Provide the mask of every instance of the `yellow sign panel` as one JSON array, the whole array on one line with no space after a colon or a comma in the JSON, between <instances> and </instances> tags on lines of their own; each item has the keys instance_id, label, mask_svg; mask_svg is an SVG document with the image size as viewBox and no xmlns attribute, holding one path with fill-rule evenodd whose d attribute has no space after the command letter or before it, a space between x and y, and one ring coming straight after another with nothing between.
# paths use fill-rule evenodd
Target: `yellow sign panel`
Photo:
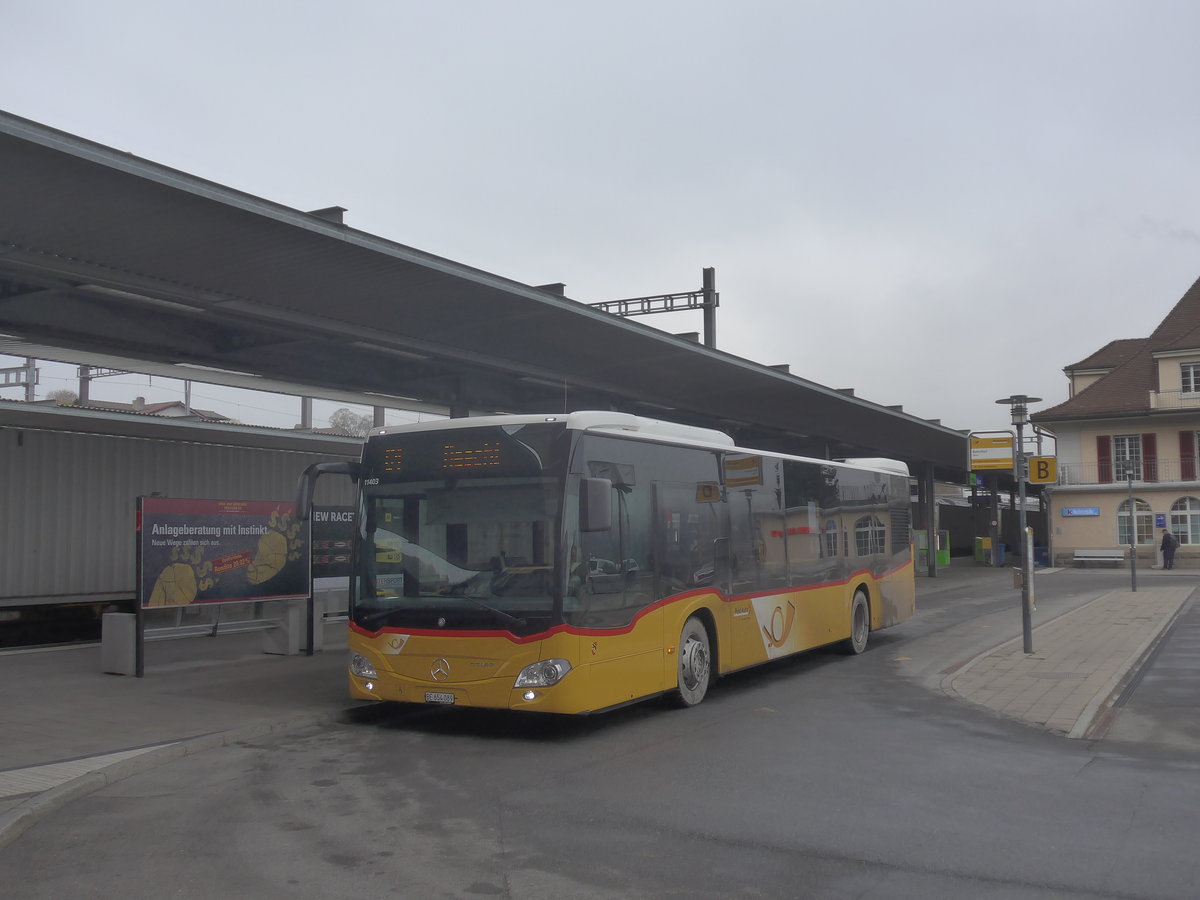
<instances>
[{"instance_id":1,"label":"yellow sign panel","mask_svg":"<svg viewBox=\"0 0 1200 900\"><path fill-rule=\"evenodd\" d=\"M696 487L696 503L713 503L721 501L720 485L715 483L699 483Z\"/></svg>"},{"instance_id":2,"label":"yellow sign panel","mask_svg":"<svg viewBox=\"0 0 1200 900\"><path fill-rule=\"evenodd\" d=\"M744 487L763 484L762 460L760 456L729 456L725 458L726 486L731 487Z\"/></svg>"},{"instance_id":3,"label":"yellow sign panel","mask_svg":"<svg viewBox=\"0 0 1200 900\"><path fill-rule=\"evenodd\" d=\"M970 467L971 471L992 470L1012 470L1014 463L1014 438L1010 435L989 437L970 437Z\"/></svg>"},{"instance_id":4,"label":"yellow sign panel","mask_svg":"<svg viewBox=\"0 0 1200 900\"><path fill-rule=\"evenodd\" d=\"M1057 483L1057 475L1056 457L1050 456L1036 457L1028 457L1029 474L1028 481L1032 483Z\"/></svg>"}]
</instances>

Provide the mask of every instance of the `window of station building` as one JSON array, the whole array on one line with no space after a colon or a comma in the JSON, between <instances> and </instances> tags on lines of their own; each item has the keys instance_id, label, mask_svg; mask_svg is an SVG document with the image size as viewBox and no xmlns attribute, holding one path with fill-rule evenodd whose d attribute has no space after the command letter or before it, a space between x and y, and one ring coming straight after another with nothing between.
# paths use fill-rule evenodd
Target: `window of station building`
<instances>
[{"instance_id":1,"label":"window of station building","mask_svg":"<svg viewBox=\"0 0 1200 900\"><path fill-rule=\"evenodd\" d=\"M1178 539L1181 545L1195 545L1200 544L1200 499L1190 496L1180 498L1173 503L1170 512L1170 530Z\"/></svg>"},{"instance_id":2,"label":"window of station building","mask_svg":"<svg viewBox=\"0 0 1200 900\"><path fill-rule=\"evenodd\" d=\"M1180 364L1181 376L1181 391L1185 394L1191 394L1200 393L1200 363L1194 362L1188 362Z\"/></svg>"},{"instance_id":3,"label":"window of station building","mask_svg":"<svg viewBox=\"0 0 1200 900\"><path fill-rule=\"evenodd\" d=\"M1136 528L1137 544L1154 544L1154 516L1151 506L1141 498L1135 498L1135 512L1133 518ZM1119 505L1117 514L1118 530L1118 543L1123 546L1129 546L1132 529L1129 500L1125 500Z\"/></svg>"},{"instance_id":4,"label":"window of station building","mask_svg":"<svg viewBox=\"0 0 1200 900\"><path fill-rule=\"evenodd\" d=\"M1143 477L1142 466L1142 437L1139 433L1132 435L1116 435L1112 437L1112 452L1114 480L1118 482L1132 479L1141 481Z\"/></svg>"}]
</instances>

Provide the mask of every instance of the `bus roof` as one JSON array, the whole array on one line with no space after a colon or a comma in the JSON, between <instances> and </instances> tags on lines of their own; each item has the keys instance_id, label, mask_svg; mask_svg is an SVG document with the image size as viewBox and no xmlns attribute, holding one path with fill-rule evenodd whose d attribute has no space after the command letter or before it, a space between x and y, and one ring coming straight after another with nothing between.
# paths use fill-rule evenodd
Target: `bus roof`
<instances>
[{"instance_id":1,"label":"bus roof","mask_svg":"<svg viewBox=\"0 0 1200 900\"><path fill-rule=\"evenodd\" d=\"M579 411L564 414L476 416L444 419L394 426L378 427L372 430L371 435L397 434L479 427L498 427L560 422L569 430L616 433L644 439L656 438L675 443L713 447L776 457L802 459L828 465L844 465L904 476L910 475L907 465L902 461L886 458L855 458L839 460L824 460L790 454L738 447L730 436L718 430L685 425L618 412L602 411Z\"/></svg>"},{"instance_id":2,"label":"bus roof","mask_svg":"<svg viewBox=\"0 0 1200 900\"><path fill-rule=\"evenodd\" d=\"M717 430L684 425L617 412L593 411L579 411L565 414L525 415L498 415L447 419L395 426L377 427L371 431L370 435L446 430L467 427L497 427L545 423L562 423L568 430L620 432L650 437L659 437L692 443L731 447L735 444L730 436Z\"/></svg>"}]
</instances>

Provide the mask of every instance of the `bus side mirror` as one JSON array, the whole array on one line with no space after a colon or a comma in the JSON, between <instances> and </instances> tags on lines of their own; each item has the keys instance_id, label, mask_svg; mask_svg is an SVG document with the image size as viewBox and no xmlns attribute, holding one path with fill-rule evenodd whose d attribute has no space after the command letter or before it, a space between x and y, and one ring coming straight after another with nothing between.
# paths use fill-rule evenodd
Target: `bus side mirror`
<instances>
[{"instance_id":1,"label":"bus side mirror","mask_svg":"<svg viewBox=\"0 0 1200 900\"><path fill-rule=\"evenodd\" d=\"M585 532L601 532L610 530L612 525L611 504L612 483L609 479L586 477L580 481L580 531Z\"/></svg>"}]
</instances>

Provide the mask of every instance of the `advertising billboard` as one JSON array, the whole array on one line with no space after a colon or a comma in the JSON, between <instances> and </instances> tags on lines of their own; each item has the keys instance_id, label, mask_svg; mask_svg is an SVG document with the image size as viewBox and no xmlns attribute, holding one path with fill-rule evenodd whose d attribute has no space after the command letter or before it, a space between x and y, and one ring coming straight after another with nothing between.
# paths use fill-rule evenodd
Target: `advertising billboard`
<instances>
[{"instance_id":1,"label":"advertising billboard","mask_svg":"<svg viewBox=\"0 0 1200 900\"><path fill-rule=\"evenodd\" d=\"M350 555L356 520L355 508L347 506L330 507L324 506L314 506L310 513L312 557L312 579L338 578L345 579L350 576Z\"/></svg>"},{"instance_id":2,"label":"advertising billboard","mask_svg":"<svg viewBox=\"0 0 1200 900\"><path fill-rule=\"evenodd\" d=\"M197 604L305 598L310 594L310 560L306 530L294 517L294 504L286 502L141 497L138 502L139 600L142 608L176 607Z\"/></svg>"}]
</instances>

